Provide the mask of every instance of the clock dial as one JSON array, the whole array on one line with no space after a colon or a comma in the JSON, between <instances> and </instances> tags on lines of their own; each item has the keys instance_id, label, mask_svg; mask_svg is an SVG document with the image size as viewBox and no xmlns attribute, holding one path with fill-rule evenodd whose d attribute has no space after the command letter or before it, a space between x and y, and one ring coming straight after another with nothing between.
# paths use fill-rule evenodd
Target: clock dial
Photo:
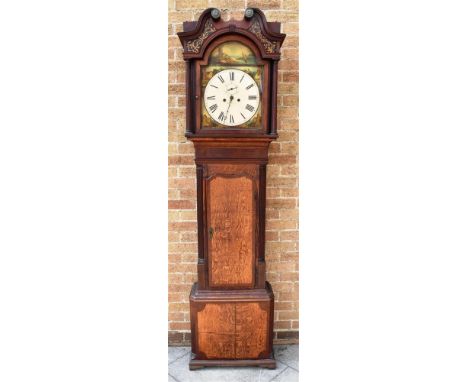
<instances>
[{"instance_id":1,"label":"clock dial","mask_svg":"<svg viewBox=\"0 0 468 382\"><path fill-rule=\"evenodd\" d=\"M260 92L257 84L253 78L247 73L238 69L227 69L219 72L212 77L207 84L204 94L204 101L205 107L210 117L218 123L227 126L235 126L244 124L251 119L256 113L260 104Z\"/></svg>"}]
</instances>

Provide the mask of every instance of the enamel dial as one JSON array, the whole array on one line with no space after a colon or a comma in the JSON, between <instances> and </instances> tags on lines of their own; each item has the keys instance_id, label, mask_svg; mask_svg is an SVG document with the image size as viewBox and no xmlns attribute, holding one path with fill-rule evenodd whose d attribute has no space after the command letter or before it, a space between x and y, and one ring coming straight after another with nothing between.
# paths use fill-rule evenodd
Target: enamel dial
<instances>
[{"instance_id":1,"label":"enamel dial","mask_svg":"<svg viewBox=\"0 0 468 382\"><path fill-rule=\"evenodd\" d=\"M204 101L205 107L210 117L218 123L229 127L241 125L251 119L257 111L260 103L260 92L257 84L253 78L247 73L238 69L226 69L215 74L208 82L204 94Z\"/></svg>"}]
</instances>

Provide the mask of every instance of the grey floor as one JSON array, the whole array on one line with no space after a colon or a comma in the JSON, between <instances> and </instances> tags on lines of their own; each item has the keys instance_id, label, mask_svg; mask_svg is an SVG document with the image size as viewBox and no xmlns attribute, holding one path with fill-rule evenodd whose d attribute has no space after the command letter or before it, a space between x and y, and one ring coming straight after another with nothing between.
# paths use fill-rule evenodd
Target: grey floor
<instances>
[{"instance_id":1,"label":"grey floor","mask_svg":"<svg viewBox=\"0 0 468 382\"><path fill-rule=\"evenodd\" d=\"M298 382L299 364L298 345L278 345L274 346L275 352L275 358L277 362L277 368L274 370L256 367L212 367L191 371L189 370L188 366L190 358L190 347L169 347L168 381L171 382L267 382Z\"/></svg>"}]
</instances>

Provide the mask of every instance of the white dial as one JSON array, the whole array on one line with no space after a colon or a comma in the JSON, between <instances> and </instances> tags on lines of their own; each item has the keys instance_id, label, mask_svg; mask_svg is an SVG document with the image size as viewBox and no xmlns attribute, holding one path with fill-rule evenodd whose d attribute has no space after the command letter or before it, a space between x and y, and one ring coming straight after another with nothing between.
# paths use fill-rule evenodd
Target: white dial
<instances>
[{"instance_id":1,"label":"white dial","mask_svg":"<svg viewBox=\"0 0 468 382\"><path fill-rule=\"evenodd\" d=\"M227 69L219 72L210 79L205 89L204 96L204 101L205 107L212 119L221 124L227 126L233 126L240 125L248 121L255 115L260 103L260 94L259 89L254 79L244 71L236 69Z\"/></svg>"}]
</instances>

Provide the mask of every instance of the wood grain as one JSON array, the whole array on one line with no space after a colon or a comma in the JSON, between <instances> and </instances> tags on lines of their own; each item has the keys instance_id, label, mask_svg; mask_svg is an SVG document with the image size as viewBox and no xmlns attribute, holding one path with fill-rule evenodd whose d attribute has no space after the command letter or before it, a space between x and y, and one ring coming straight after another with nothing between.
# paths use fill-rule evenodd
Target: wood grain
<instances>
[{"instance_id":1,"label":"wood grain","mask_svg":"<svg viewBox=\"0 0 468 382\"><path fill-rule=\"evenodd\" d=\"M220 286L254 286L254 252L253 248L254 234L253 224L254 220L254 209L253 180L245 176L235 176L231 177L220 175L208 179L208 257L209 270L208 268L209 285L213 287Z\"/></svg>"},{"instance_id":2,"label":"wood grain","mask_svg":"<svg viewBox=\"0 0 468 382\"><path fill-rule=\"evenodd\" d=\"M223 304L207 303L202 311L198 312L197 322L198 324L198 345L200 350L209 358L215 359L220 358L235 358L235 304Z\"/></svg>"},{"instance_id":3,"label":"wood grain","mask_svg":"<svg viewBox=\"0 0 468 382\"><path fill-rule=\"evenodd\" d=\"M202 310L197 313L197 321L198 347L199 351L203 353L207 359L256 359L263 353L267 353L268 343L268 302L248 302L244 303L207 303Z\"/></svg>"},{"instance_id":4,"label":"wood grain","mask_svg":"<svg viewBox=\"0 0 468 382\"><path fill-rule=\"evenodd\" d=\"M262 307L260 303L254 302L256 303L236 303L236 322L235 329L236 335L235 340L236 358L241 359L253 359L258 358L261 353L264 352L267 347L267 342L268 338L267 334L268 322L268 317L267 306Z\"/></svg>"}]
</instances>

